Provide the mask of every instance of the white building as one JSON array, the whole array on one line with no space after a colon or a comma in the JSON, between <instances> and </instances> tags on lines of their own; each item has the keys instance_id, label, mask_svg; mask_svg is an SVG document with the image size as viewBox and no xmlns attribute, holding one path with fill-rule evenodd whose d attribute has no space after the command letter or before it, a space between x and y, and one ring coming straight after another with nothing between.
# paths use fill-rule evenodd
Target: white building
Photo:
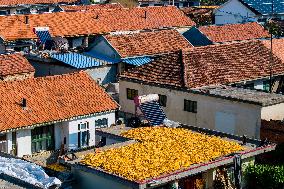
<instances>
[{"instance_id":1,"label":"white building","mask_svg":"<svg viewBox=\"0 0 284 189\"><path fill-rule=\"evenodd\" d=\"M272 9L271 1L259 0L255 1L249 0L228 0L228 1L215 10L214 15L215 13L215 24L220 25L227 24L242 23L251 21L255 21L264 22L269 18L271 17ZM283 2L279 1L274 1L273 4L273 10L274 16L280 18L280 19L284 19L284 6Z\"/></svg>"},{"instance_id":2,"label":"white building","mask_svg":"<svg viewBox=\"0 0 284 189\"><path fill-rule=\"evenodd\" d=\"M259 138L261 119L268 120L273 119L282 120L284 117L283 106L284 106L283 95L272 94L258 91L232 87L230 86L237 86L251 89L253 88L265 90L269 89L269 67L270 59L265 57L271 52L259 41L246 42L198 47L184 51L181 53L171 53L158 56L154 61L146 65L132 69L121 75L119 85L120 89L119 100L121 107L122 115L127 118L133 117L135 113L135 105L133 101L134 97L139 95L156 94L160 94L160 103L168 119L179 122L183 124L192 125L238 135L247 135L251 137ZM283 64L280 59L275 59L275 70L272 72L279 77L284 74L284 69ZM225 88L217 87L221 85L228 85Z\"/></svg>"},{"instance_id":3,"label":"white building","mask_svg":"<svg viewBox=\"0 0 284 189\"><path fill-rule=\"evenodd\" d=\"M76 149L95 145L96 141L95 134L95 128L107 127L115 123L115 112L118 108L117 103L99 86L84 72L72 73L74 74L27 79L22 81L4 82L0 83L1 95L0 104L2 105L0 113L1 146L1 151L19 156L30 155L37 152L61 149L63 148L67 150Z\"/></svg>"}]
</instances>

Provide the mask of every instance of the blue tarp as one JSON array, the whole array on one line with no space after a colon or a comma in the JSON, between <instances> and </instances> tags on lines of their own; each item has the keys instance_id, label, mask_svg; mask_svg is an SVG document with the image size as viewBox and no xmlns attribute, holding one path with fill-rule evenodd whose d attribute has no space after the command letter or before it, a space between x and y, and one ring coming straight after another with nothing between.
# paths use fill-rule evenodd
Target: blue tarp
<instances>
[{"instance_id":1,"label":"blue tarp","mask_svg":"<svg viewBox=\"0 0 284 189\"><path fill-rule=\"evenodd\" d=\"M51 57L60 61L71 66L79 69L80 68L86 68L95 67L103 65L103 62L98 60L98 59L88 56L82 54L76 53L71 52L71 53L53 54L51 54Z\"/></svg>"},{"instance_id":2,"label":"blue tarp","mask_svg":"<svg viewBox=\"0 0 284 189\"><path fill-rule=\"evenodd\" d=\"M122 59L122 61L128 64L135 65L135 66L139 66L150 63L152 60L151 58L147 57L137 57L133 58L128 58Z\"/></svg>"},{"instance_id":3,"label":"blue tarp","mask_svg":"<svg viewBox=\"0 0 284 189\"><path fill-rule=\"evenodd\" d=\"M272 7L271 3L273 2L273 13L275 14L279 14L284 13L284 0L240 0L258 12L265 15L267 14L271 14L272 12Z\"/></svg>"},{"instance_id":4,"label":"blue tarp","mask_svg":"<svg viewBox=\"0 0 284 189\"><path fill-rule=\"evenodd\" d=\"M151 62L152 60L151 58L147 57L137 57L133 58L117 59L112 59L98 55L94 55L93 53L89 53L87 52L83 54L76 53L72 52L68 53L57 53L51 54L51 57L66 64L79 69L80 68L85 68L96 67L101 66L107 64L115 64L120 62L124 62L131 65L140 66Z\"/></svg>"}]
</instances>

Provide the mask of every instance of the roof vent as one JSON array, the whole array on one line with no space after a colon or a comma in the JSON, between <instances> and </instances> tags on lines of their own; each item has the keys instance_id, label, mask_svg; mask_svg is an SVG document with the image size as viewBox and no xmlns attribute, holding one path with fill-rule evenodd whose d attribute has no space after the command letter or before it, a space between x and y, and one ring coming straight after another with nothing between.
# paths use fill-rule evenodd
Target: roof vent
<instances>
[{"instance_id":1,"label":"roof vent","mask_svg":"<svg viewBox=\"0 0 284 189\"><path fill-rule=\"evenodd\" d=\"M146 20L147 16L147 11L145 11L144 17Z\"/></svg>"},{"instance_id":2,"label":"roof vent","mask_svg":"<svg viewBox=\"0 0 284 189\"><path fill-rule=\"evenodd\" d=\"M24 110L27 109L27 101L24 97L22 100L22 107Z\"/></svg>"},{"instance_id":3,"label":"roof vent","mask_svg":"<svg viewBox=\"0 0 284 189\"><path fill-rule=\"evenodd\" d=\"M29 24L29 17L27 16L25 16L25 24Z\"/></svg>"}]
</instances>

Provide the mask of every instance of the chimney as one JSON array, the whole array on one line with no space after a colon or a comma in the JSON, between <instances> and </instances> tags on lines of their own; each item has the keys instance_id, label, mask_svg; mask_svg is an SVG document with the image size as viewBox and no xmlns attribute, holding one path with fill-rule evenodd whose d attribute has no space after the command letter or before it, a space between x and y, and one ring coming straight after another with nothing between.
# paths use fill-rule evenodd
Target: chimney
<instances>
[{"instance_id":1,"label":"chimney","mask_svg":"<svg viewBox=\"0 0 284 189\"><path fill-rule=\"evenodd\" d=\"M22 108L25 110L27 107L27 101L24 97L22 100Z\"/></svg>"},{"instance_id":2,"label":"chimney","mask_svg":"<svg viewBox=\"0 0 284 189\"><path fill-rule=\"evenodd\" d=\"M25 24L29 24L29 18L26 14L25 19Z\"/></svg>"}]
</instances>

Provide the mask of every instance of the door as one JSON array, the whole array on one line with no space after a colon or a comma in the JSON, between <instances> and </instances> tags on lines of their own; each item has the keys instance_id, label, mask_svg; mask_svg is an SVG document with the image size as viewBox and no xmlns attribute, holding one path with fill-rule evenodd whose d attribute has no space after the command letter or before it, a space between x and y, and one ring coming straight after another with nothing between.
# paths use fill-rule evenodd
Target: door
<instances>
[{"instance_id":1,"label":"door","mask_svg":"<svg viewBox=\"0 0 284 189\"><path fill-rule=\"evenodd\" d=\"M226 133L234 134L235 132L235 115L231 113L223 112L216 112L215 117L215 128L218 132L219 131Z\"/></svg>"}]
</instances>

